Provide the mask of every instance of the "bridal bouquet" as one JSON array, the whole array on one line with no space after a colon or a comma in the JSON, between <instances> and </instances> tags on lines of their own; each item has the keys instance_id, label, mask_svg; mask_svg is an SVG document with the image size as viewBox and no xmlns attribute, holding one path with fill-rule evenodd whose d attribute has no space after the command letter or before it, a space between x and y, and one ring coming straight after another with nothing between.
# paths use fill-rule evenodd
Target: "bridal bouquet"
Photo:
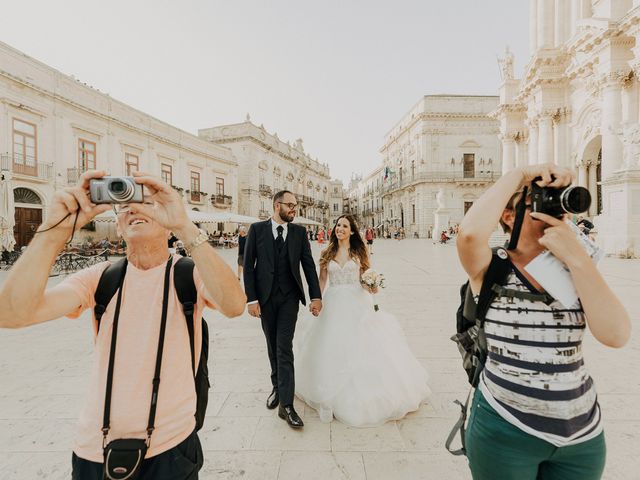
<instances>
[{"instance_id":1,"label":"bridal bouquet","mask_svg":"<svg viewBox=\"0 0 640 480\"><path fill-rule=\"evenodd\" d=\"M361 279L361 283L371 289L380 288L385 288L385 276L371 269L368 269L362 274ZM374 304L374 310L376 311L380 310L378 304Z\"/></svg>"}]
</instances>

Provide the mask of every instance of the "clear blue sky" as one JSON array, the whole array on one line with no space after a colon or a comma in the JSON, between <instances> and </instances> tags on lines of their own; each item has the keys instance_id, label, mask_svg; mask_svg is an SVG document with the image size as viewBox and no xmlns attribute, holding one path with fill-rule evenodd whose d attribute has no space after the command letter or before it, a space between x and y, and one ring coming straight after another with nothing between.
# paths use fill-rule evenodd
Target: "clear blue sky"
<instances>
[{"instance_id":1,"label":"clear blue sky","mask_svg":"<svg viewBox=\"0 0 640 480\"><path fill-rule=\"evenodd\" d=\"M243 121L248 111L253 120L286 141L302 137L307 153L330 165L332 176L347 180L353 172L366 173L382 161L379 152L385 134L422 95L444 93L467 94L496 94L500 79L496 58L508 43L515 55L516 76L520 76L528 55L528 2L524 0L353 0L294 1L194 0L66 0L62 1L0 0L3 19L0 37L2 41L145 112L178 127L194 133L200 128Z\"/></svg>"}]
</instances>

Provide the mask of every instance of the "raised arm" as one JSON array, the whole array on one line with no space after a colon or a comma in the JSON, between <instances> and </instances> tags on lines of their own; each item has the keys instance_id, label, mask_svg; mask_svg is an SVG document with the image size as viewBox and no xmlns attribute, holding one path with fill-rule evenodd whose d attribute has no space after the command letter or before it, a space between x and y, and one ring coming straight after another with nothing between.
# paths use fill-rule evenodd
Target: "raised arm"
<instances>
[{"instance_id":1,"label":"raised arm","mask_svg":"<svg viewBox=\"0 0 640 480\"><path fill-rule=\"evenodd\" d=\"M531 213L531 216L550 225L539 242L568 267L586 316L589 328L596 339L603 344L611 347L618 348L624 346L630 337L631 329L630 317L624 306L610 288L583 247L579 242L574 231L563 221L541 213Z\"/></svg>"},{"instance_id":2,"label":"raised arm","mask_svg":"<svg viewBox=\"0 0 640 480\"><path fill-rule=\"evenodd\" d=\"M219 256L207 241L191 250L191 255L205 286L207 292L223 314L228 317L235 317L241 315L244 311L246 298L234 273L227 263ZM189 219L185 208L179 195L168 185L158 178L144 172L135 172L136 181L148 189L154 202L154 206L140 204L135 207L142 213L152 218L165 228L172 232L188 246L197 238L200 232L197 228Z\"/></svg>"},{"instance_id":3,"label":"raised arm","mask_svg":"<svg viewBox=\"0 0 640 480\"><path fill-rule=\"evenodd\" d=\"M6 280L0 289L0 327L9 328L19 328L58 318L75 310L81 305L81 299L71 288L60 285L46 290L49 274L57 256L71 235L76 211L80 208L76 228L82 227L97 215L109 209L109 205L93 205L87 195L90 179L104 176L105 172L94 172L82 174L78 186L57 191L54 195L46 217L47 219L41 226L26 250L11 269ZM57 226L53 226L67 215L70 215Z\"/></svg>"},{"instance_id":4,"label":"raised arm","mask_svg":"<svg viewBox=\"0 0 640 480\"><path fill-rule=\"evenodd\" d=\"M255 225L252 224L246 237L246 241L244 250L243 271L244 286L248 302L254 302L258 300L255 281L256 245L256 237L257 235Z\"/></svg>"},{"instance_id":5,"label":"raised arm","mask_svg":"<svg viewBox=\"0 0 640 480\"><path fill-rule=\"evenodd\" d=\"M328 278L328 274L326 266L320 268L319 280L320 290L322 292L324 292Z\"/></svg>"},{"instance_id":6,"label":"raised arm","mask_svg":"<svg viewBox=\"0 0 640 480\"><path fill-rule=\"evenodd\" d=\"M535 177L541 177L540 185L553 187L570 184L571 178L570 171L552 164L539 164L512 170L504 175L475 202L464 217L460 225L456 242L459 258L471 282L474 291L478 291L490 262L492 253L488 243L490 237L498 224L506 205L513 194L526 184L530 184Z\"/></svg>"}]
</instances>

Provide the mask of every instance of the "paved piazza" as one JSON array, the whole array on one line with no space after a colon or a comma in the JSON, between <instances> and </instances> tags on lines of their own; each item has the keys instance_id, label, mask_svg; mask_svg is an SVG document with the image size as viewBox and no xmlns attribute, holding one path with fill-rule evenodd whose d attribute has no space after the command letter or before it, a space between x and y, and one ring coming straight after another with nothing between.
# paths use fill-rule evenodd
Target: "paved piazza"
<instances>
[{"instance_id":1,"label":"paved piazza","mask_svg":"<svg viewBox=\"0 0 640 480\"><path fill-rule=\"evenodd\" d=\"M452 400L465 398L467 386L455 346L448 338L454 330L459 286L464 277L453 246L435 246L425 240L382 240L375 243L374 266L389 279L380 304L400 319L412 349L430 373L433 396L430 402L404 419L375 428L351 429L337 422L322 424L313 410L300 403L296 405L306 424L304 431L294 431L263 405L269 390L267 353L259 323L247 315L230 321L210 311L206 314L213 334L210 362L213 384L207 420L201 434L206 460L200 479L286 479L325 480L338 479L470 479L465 459L449 455L442 445L458 414ZM75 421L82 404L92 357L91 331L88 311L81 321L60 320L26 330L0 330L0 480L70 479L71 444ZM639 319L640 261L606 258L600 265L609 283L620 296L634 318L635 333L629 345L620 351L599 346L587 333L585 345L587 364L596 382L605 418L608 448L606 479L615 480L640 478L640 376L637 371L640 360ZM235 249L222 252L230 264L234 264ZM0 281L6 280L6 272L0 272ZM314 246L316 259L320 249Z\"/></svg>"}]
</instances>

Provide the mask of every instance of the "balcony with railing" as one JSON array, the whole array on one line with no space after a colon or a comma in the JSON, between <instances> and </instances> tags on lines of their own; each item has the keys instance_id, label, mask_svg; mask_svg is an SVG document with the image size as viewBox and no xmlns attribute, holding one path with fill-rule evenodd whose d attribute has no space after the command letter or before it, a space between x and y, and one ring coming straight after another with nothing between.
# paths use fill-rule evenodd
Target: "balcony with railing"
<instances>
[{"instance_id":1,"label":"balcony with railing","mask_svg":"<svg viewBox=\"0 0 640 480\"><path fill-rule=\"evenodd\" d=\"M16 162L14 157L10 155L0 155L0 165L2 170L10 171L11 173L25 179L30 178L40 181L51 181L54 177L54 168L53 164L44 163L38 162L34 159L27 157L25 162L20 161Z\"/></svg>"},{"instance_id":2,"label":"balcony with railing","mask_svg":"<svg viewBox=\"0 0 640 480\"><path fill-rule=\"evenodd\" d=\"M197 191L187 191L188 197L188 201L189 203L198 204L202 204L203 202L203 196L204 198L203 192Z\"/></svg>"},{"instance_id":3,"label":"balcony with railing","mask_svg":"<svg viewBox=\"0 0 640 480\"><path fill-rule=\"evenodd\" d=\"M314 201L312 197L305 195L303 195L299 197L299 201L304 205L309 205L309 206L313 205Z\"/></svg>"},{"instance_id":4,"label":"balcony with railing","mask_svg":"<svg viewBox=\"0 0 640 480\"><path fill-rule=\"evenodd\" d=\"M264 220L270 217L270 215L271 215L269 211L261 209L260 211L259 209L258 217L263 220Z\"/></svg>"},{"instance_id":5,"label":"balcony with railing","mask_svg":"<svg viewBox=\"0 0 640 480\"><path fill-rule=\"evenodd\" d=\"M501 172L489 171L437 171L433 172L421 172L413 176L406 176L401 179L395 177L388 181L382 188L382 193L389 193L417 183L446 183L469 184L485 184L494 182L501 176Z\"/></svg>"},{"instance_id":6,"label":"balcony with railing","mask_svg":"<svg viewBox=\"0 0 640 480\"><path fill-rule=\"evenodd\" d=\"M260 184L259 186L259 190L260 194L264 196L271 197L273 194L273 190L271 186L264 184Z\"/></svg>"},{"instance_id":7,"label":"balcony with railing","mask_svg":"<svg viewBox=\"0 0 640 480\"><path fill-rule=\"evenodd\" d=\"M232 204L232 196L228 195L220 194L222 195L212 195L211 198L211 202L213 206L223 208L227 208L231 206Z\"/></svg>"}]
</instances>

